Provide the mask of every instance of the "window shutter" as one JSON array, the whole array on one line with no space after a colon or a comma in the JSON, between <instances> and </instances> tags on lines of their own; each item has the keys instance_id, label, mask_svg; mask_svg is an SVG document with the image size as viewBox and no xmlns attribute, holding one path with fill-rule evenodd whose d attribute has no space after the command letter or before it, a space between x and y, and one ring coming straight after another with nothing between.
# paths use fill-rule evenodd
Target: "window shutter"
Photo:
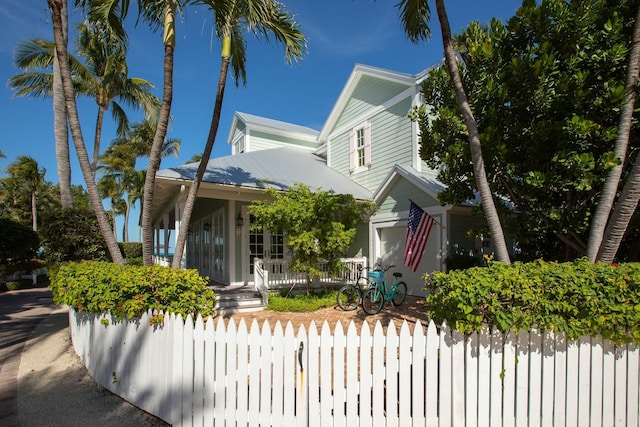
<instances>
[{"instance_id":1,"label":"window shutter","mask_svg":"<svg viewBox=\"0 0 640 427\"><path fill-rule=\"evenodd\" d=\"M364 146L364 150L365 166L370 166L372 162L371 159L371 123L367 122L364 128L364 139L365 137Z\"/></svg>"},{"instance_id":2,"label":"window shutter","mask_svg":"<svg viewBox=\"0 0 640 427\"><path fill-rule=\"evenodd\" d=\"M350 133L349 140L349 170L351 171L355 170L357 163L356 143L355 138L356 140L356 135L353 131Z\"/></svg>"}]
</instances>

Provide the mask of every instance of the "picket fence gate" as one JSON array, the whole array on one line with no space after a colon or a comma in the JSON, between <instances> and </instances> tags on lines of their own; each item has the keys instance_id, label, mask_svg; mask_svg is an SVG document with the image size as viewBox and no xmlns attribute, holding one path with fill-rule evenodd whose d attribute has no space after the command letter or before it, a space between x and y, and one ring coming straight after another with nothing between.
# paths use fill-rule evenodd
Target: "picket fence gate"
<instances>
[{"instance_id":1,"label":"picket fence gate","mask_svg":"<svg viewBox=\"0 0 640 427\"><path fill-rule=\"evenodd\" d=\"M186 317L166 315L162 326L149 326L150 312L137 321L116 321L107 315L95 316L70 309L70 327L74 348L96 382L138 407L176 426L489 426L639 426L640 351L633 345L615 346L607 340L586 337L573 342L553 333L503 333L493 330L464 336L444 324L438 327L431 322L425 330L419 322L411 329L405 321L398 331L392 321L385 330L378 321L372 333L366 321L359 332L352 322L345 333L339 322L332 331L325 321L319 332L314 323L295 332L291 323L275 325L239 322Z\"/></svg>"}]
</instances>

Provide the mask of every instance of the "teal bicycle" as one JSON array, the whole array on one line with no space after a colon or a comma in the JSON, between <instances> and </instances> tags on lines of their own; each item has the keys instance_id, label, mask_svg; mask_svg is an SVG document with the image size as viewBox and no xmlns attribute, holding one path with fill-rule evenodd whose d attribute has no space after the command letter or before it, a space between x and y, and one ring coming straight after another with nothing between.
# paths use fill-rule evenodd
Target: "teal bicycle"
<instances>
[{"instance_id":1,"label":"teal bicycle","mask_svg":"<svg viewBox=\"0 0 640 427\"><path fill-rule=\"evenodd\" d=\"M405 301L407 293L407 286L405 282L400 280L402 277L402 273L396 272L393 273L395 280L388 288L384 279L385 273L389 268L395 267L395 265L388 265L384 270L380 269L374 270L369 272L369 279L373 283L362 297L362 307L365 312L370 315L376 314L380 312L385 302L391 301L394 306L399 306Z\"/></svg>"}]
</instances>

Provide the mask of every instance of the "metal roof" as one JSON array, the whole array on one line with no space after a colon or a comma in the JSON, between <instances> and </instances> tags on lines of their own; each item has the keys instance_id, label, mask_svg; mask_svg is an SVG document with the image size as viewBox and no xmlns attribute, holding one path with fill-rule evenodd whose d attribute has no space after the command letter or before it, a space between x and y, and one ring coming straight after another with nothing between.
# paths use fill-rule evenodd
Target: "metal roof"
<instances>
[{"instance_id":1,"label":"metal roof","mask_svg":"<svg viewBox=\"0 0 640 427\"><path fill-rule=\"evenodd\" d=\"M340 194L350 194L359 199L371 199L373 193L331 168L327 166L324 159L307 151L285 147L245 153L210 159L202 183L209 183L255 189L264 189L270 187L285 191L296 183L301 183L313 190L333 191ZM157 179L193 180L198 167L198 162L158 171Z\"/></svg>"}]
</instances>

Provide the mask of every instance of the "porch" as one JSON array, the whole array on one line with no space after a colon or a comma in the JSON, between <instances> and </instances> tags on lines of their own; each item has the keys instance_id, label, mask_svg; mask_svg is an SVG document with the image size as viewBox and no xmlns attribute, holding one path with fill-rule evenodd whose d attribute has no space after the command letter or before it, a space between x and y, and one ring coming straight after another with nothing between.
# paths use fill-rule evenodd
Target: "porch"
<instances>
[{"instance_id":1,"label":"porch","mask_svg":"<svg viewBox=\"0 0 640 427\"><path fill-rule=\"evenodd\" d=\"M292 292L298 292L306 289L306 274L289 270L290 262L286 260L279 260L255 258L253 266L254 276L254 281L233 285L212 285L217 298L217 309L219 313L229 313L260 310L264 309L268 304L269 292L281 290L286 290ZM342 258L343 267L337 275L330 274L326 268L321 275L312 279L311 284L312 289L321 289L338 288L347 283L355 283L358 277L358 266L367 267L367 257L360 257L356 258Z\"/></svg>"}]
</instances>

